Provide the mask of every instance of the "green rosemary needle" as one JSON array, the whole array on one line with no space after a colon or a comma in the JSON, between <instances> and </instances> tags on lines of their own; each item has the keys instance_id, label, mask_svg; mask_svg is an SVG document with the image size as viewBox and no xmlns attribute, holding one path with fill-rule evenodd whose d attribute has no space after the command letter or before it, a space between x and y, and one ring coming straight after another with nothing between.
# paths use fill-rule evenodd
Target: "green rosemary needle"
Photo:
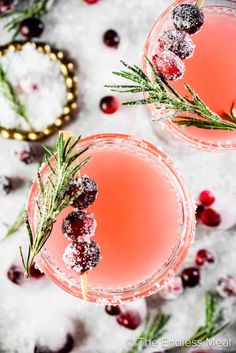
<instances>
[{"instance_id":1,"label":"green rosemary needle","mask_svg":"<svg viewBox=\"0 0 236 353\"><path fill-rule=\"evenodd\" d=\"M26 122L28 126L32 129L32 126L28 117L26 107L19 99L14 91L13 87L12 86L7 77L7 75L1 64L0 65L0 90L7 101L9 102L11 106L18 115Z\"/></svg>"},{"instance_id":2,"label":"green rosemary needle","mask_svg":"<svg viewBox=\"0 0 236 353\"><path fill-rule=\"evenodd\" d=\"M127 93L147 93L147 98L125 102L122 105L136 105L155 104L157 109L165 113L161 115L161 118L154 118L154 120L169 119L174 117L179 119L173 119L174 123L183 127L193 126L198 128L209 129L227 130L232 131L236 130L236 119L231 115L225 115L226 120L223 119L209 108L192 88L187 83L185 86L188 96L184 97L179 94L166 80L159 76L150 60L146 57L147 62L151 69L153 80L151 80L137 65L131 66L121 60L121 62L127 70L117 71L113 72L114 75L124 78L132 82L132 84L122 85L105 85L114 92Z\"/></svg>"},{"instance_id":3,"label":"green rosemary needle","mask_svg":"<svg viewBox=\"0 0 236 353\"><path fill-rule=\"evenodd\" d=\"M20 247L20 251L26 279L29 275L30 268L35 258L44 246L51 233L56 218L61 211L71 204L78 195L73 198L66 193L70 182L78 172L90 159L89 157L81 161L77 161L89 147L82 148L75 152L74 150L80 140L80 137L71 143L73 137L65 138L63 132L59 137L54 153L44 147L52 159L50 161L48 156L45 157L46 163L51 173L45 181L38 172L38 186L40 191L38 200L35 200L37 209L38 218L33 235L27 211L25 211L25 222L28 233L29 244L28 245L28 252L25 258L23 254L22 247Z\"/></svg>"}]
</instances>

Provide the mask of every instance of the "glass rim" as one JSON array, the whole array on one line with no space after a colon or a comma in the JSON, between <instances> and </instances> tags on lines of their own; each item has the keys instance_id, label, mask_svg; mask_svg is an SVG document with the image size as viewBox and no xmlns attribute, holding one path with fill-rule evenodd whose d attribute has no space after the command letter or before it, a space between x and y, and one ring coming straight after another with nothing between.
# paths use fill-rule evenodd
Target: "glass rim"
<instances>
[{"instance_id":1,"label":"glass rim","mask_svg":"<svg viewBox=\"0 0 236 353\"><path fill-rule=\"evenodd\" d=\"M236 149L236 137L234 140L210 141L200 139L184 133L180 128L169 119L164 121L159 122L160 125L174 136L176 140L182 142L186 142L193 147L196 148L207 151L213 151L211 152L232 150ZM195 3L197 0L175 0L157 17L148 33L146 37L142 55L141 60L141 67L143 71L147 74L147 63L144 57L148 56L147 54L151 39L156 27L164 18L166 16L180 3ZM229 7L236 11L236 0L212 0L210 4L205 6L221 6L227 3ZM154 116L154 109L152 103L148 108L152 115ZM147 93L144 93L144 96L147 97Z\"/></svg>"},{"instance_id":2,"label":"glass rim","mask_svg":"<svg viewBox=\"0 0 236 353\"><path fill-rule=\"evenodd\" d=\"M178 247L170 260L164 268L161 274L156 273L145 281L144 281L137 287L133 286L128 288L118 289L95 289L88 286L87 301L103 304L117 304L136 300L150 295L155 293L165 285L176 273L186 256L193 239L195 232L195 205L184 180L173 162L167 154L159 149L151 143L137 138L133 136L122 134L117 134L101 134L93 135L83 138L79 143L80 148L89 143L92 146L96 146L97 143L105 141L114 144L119 141L123 143L128 143L135 147L140 148L156 157L161 166L169 171L172 183L176 188L181 206L182 216L181 228ZM67 292L83 300L81 287L62 279L59 273L55 271L55 264L52 263L47 255L47 252L41 252L37 257L36 262L45 274L48 277L56 284ZM37 183L35 180L31 189L26 207L28 211L36 196L38 189ZM45 165L40 169L41 173L44 167L48 168ZM34 217L34 211L32 212Z\"/></svg>"}]
</instances>

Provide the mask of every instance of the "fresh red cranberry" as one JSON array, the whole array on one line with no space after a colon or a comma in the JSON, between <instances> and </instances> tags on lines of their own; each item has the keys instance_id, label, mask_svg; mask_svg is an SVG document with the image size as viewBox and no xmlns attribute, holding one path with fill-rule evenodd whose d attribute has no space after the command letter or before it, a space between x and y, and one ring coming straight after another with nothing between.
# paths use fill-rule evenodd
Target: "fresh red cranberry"
<instances>
[{"instance_id":1,"label":"fresh red cranberry","mask_svg":"<svg viewBox=\"0 0 236 353\"><path fill-rule=\"evenodd\" d=\"M30 268L30 277L37 279L38 279L44 276L44 273L39 269L35 263L33 263Z\"/></svg>"},{"instance_id":2,"label":"fresh red cranberry","mask_svg":"<svg viewBox=\"0 0 236 353\"><path fill-rule=\"evenodd\" d=\"M116 319L119 325L123 326L129 329L134 330L140 325L142 320L141 319L140 315L137 311L133 311L129 310L117 316Z\"/></svg>"},{"instance_id":3,"label":"fresh red cranberry","mask_svg":"<svg viewBox=\"0 0 236 353\"><path fill-rule=\"evenodd\" d=\"M13 187L11 178L4 176L0 176L0 196L3 196L8 194L12 191Z\"/></svg>"},{"instance_id":4,"label":"fresh red cranberry","mask_svg":"<svg viewBox=\"0 0 236 353\"><path fill-rule=\"evenodd\" d=\"M86 211L82 210L78 210L78 211L71 212L63 221L62 226L62 230L64 235L70 239L74 241L82 241L89 238L90 237L94 234L96 227L96 221L92 214Z\"/></svg>"},{"instance_id":5,"label":"fresh red cranberry","mask_svg":"<svg viewBox=\"0 0 236 353\"><path fill-rule=\"evenodd\" d=\"M42 21L39 18L33 17L29 18L27 18L20 23L20 25L19 29L21 34L28 39L31 39L36 37L40 37L44 29L44 25Z\"/></svg>"},{"instance_id":6,"label":"fresh red cranberry","mask_svg":"<svg viewBox=\"0 0 236 353\"><path fill-rule=\"evenodd\" d=\"M200 273L198 268L194 267L190 267L183 270L181 276L184 287L194 287L199 284L200 280Z\"/></svg>"},{"instance_id":7,"label":"fresh red cranberry","mask_svg":"<svg viewBox=\"0 0 236 353\"><path fill-rule=\"evenodd\" d=\"M63 255L63 259L67 266L69 268L81 274L81 275L86 272L95 268L101 259L100 252L100 248L98 244L94 241L92 240L93 241L76 243L71 243L67 246Z\"/></svg>"},{"instance_id":8,"label":"fresh red cranberry","mask_svg":"<svg viewBox=\"0 0 236 353\"><path fill-rule=\"evenodd\" d=\"M227 297L229 297L236 296L236 276L230 276L229 274L229 276L219 279L216 289L219 295L224 298Z\"/></svg>"},{"instance_id":9,"label":"fresh red cranberry","mask_svg":"<svg viewBox=\"0 0 236 353\"><path fill-rule=\"evenodd\" d=\"M189 57L193 54L195 46L189 34L185 32L181 31L178 31L174 29L175 30L170 30L163 32L163 33L159 39L159 44L161 49L164 50L169 50L175 54L182 59L185 59Z\"/></svg>"},{"instance_id":10,"label":"fresh red cranberry","mask_svg":"<svg viewBox=\"0 0 236 353\"><path fill-rule=\"evenodd\" d=\"M160 291L160 295L163 299L172 300L178 298L183 292L183 285L181 277L177 276L175 277L173 277L164 288Z\"/></svg>"},{"instance_id":11,"label":"fresh red cranberry","mask_svg":"<svg viewBox=\"0 0 236 353\"><path fill-rule=\"evenodd\" d=\"M92 205L96 198L98 193L98 188L96 182L90 178L86 176L82 176L81 178L75 179L70 183L67 193L68 194L73 197L77 194L79 194L78 198L77 198L73 201L72 206L78 209L83 209L87 208L91 205Z\"/></svg>"},{"instance_id":12,"label":"fresh red cranberry","mask_svg":"<svg viewBox=\"0 0 236 353\"><path fill-rule=\"evenodd\" d=\"M3 13L5 13L13 10L14 6L14 4L15 0L0 0L0 14Z\"/></svg>"},{"instance_id":13,"label":"fresh red cranberry","mask_svg":"<svg viewBox=\"0 0 236 353\"><path fill-rule=\"evenodd\" d=\"M101 0L84 0L86 3L92 5L90 4L95 4L99 2Z\"/></svg>"},{"instance_id":14,"label":"fresh red cranberry","mask_svg":"<svg viewBox=\"0 0 236 353\"><path fill-rule=\"evenodd\" d=\"M155 68L158 74L162 77L167 80L176 80L182 78L184 74L185 68L185 66L183 62L177 55L172 52L168 50L161 52L153 56L152 60Z\"/></svg>"},{"instance_id":15,"label":"fresh red cranberry","mask_svg":"<svg viewBox=\"0 0 236 353\"><path fill-rule=\"evenodd\" d=\"M105 307L105 311L108 312L106 313L112 316L116 316L120 314L121 314L121 310L119 306L120 305L106 305Z\"/></svg>"},{"instance_id":16,"label":"fresh red cranberry","mask_svg":"<svg viewBox=\"0 0 236 353\"><path fill-rule=\"evenodd\" d=\"M196 218L199 219L200 219L201 215L205 208L203 205L197 205L196 212Z\"/></svg>"},{"instance_id":17,"label":"fresh red cranberry","mask_svg":"<svg viewBox=\"0 0 236 353\"><path fill-rule=\"evenodd\" d=\"M181 30L186 32L190 34L192 34L198 31L202 26L204 22L204 16L203 12L199 7L194 4L182 4L175 7L172 14L172 20L177 30Z\"/></svg>"},{"instance_id":18,"label":"fresh red cranberry","mask_svg":"<svg viewBox=\"0 0 236 353\"><path fill-rule=\"evenodd\" d=\"M199 201L200 201L202 205L207 206L208 206L212 205L215 201L215 197L209 190L205 190L201 192L199 196Z\"/></svg>"},{"instance_id":19,"label":"fresh red cranberry","mask_svg":"<svg viewBox=\"0 0 236 353\"><path fill-rule=\"evenodd\" d=\"M201 249L197 252L195 260L196 265L201 266L205 265L207 263L211 264L215 262L215 258L213 254L213 253L206 249Z\"/></svg>"},{"instance_id":20,"label":"fresh red cranberry","mask_svg":"<svg viewBox=\"0 0 236 353\"><path fill-rule=\"evenodd\" d=\"M66 341L63 347L62 347L57 350L52 350L45 346L44 346L37 344L35 345L34 349L34 353L70 353L73 349L75 344L74 339L71 334L67 334L66 339Z\"/></svg>"},{"instance_id":21,"label":"fresh red cranberry","mask_svg":"<svg viewBox=\"0 0 236 353\"><path fill-rule=\"evenodd\" d=\"M23 149L19 151L16 151L15 154L19 159L22 162L28 165L29 164L33 163L35 161L35 157L36 157L32 148L28 146Z\"/></svg>"},{"instance_id":22,"label":"fresh red cranberry","mask_svg":"<svg viewBox=\"0 0 236 353\"><path fill-rule=\"evenodd\" d=\"M116 112L119 108L120 103L119 102L118 98L117 98L113 96L106 96L102 98L100 102L100 109L106 114L112 114Z\"/></svg>"},{"instance_id":23,"label":"fresh red cranberry","mask_svg":"<svg viewBox=\"0 0 236 353\"><path fill-rule=\"evenodd\" d=\"M115 30L111 29L105 32L103 38L104 43L109 47L114 48L118 48L118 47L120 43L120 39L119 35Z\"/></svg>"},{"instance_id":24,"label":"fresh red cranberry","mask_svg":"<svg viewBox=\"0 0 236 353\"><path fill-rule=\"evenodd\" d=\"M8 279L14 283L18 285L21 285L24 279L24 273L22 267L14 265L12 265L8 271L7 274Z\"/></svg>"},{"instance_id":25,"label":"fresh red cranberry","mask_svg":"<svg viewBox=\"0 0 236 353\"><path fill-rule=\"evenodd\" d=\"M221 217L219 213L213 209L211 208L206 208L201 214L200 218L203 224L208 225L206 226L214 227L218 226L221 222Z\"/></svg>"}]
</instances>

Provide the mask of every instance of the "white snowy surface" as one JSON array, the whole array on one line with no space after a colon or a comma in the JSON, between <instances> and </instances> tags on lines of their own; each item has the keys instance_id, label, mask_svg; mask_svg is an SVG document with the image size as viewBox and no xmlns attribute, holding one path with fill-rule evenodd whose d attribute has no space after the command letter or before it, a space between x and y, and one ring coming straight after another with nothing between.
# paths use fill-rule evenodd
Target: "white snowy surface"
<instances>
[{"instance_id":1,"label":"white snowy surface","mask_svg":"<svg viewBox=\"0 0 236 353\"><path fill-rule=\"evenodd\" d=\"M105 132L116 132L133 134L159 145L173 157L195 196L203 189L209 189L217 195L218 200L223 201L236 191L236 152L211 153L194 150L187 146L162 140L156 136L150 122L150 116L144 107L121 108L115 115L104 115L99 109L100 98L110 93L103 85L116 82L110 71L120 68L119 59L124 59L128 62L139 63L146 34L154 20L169 3L169 0L101 0L97 5L88 5L81 0L58 1L45 19L46 29L41 39L66 51L77 64L77 74L79 78L79 112L70 127L73 132L84 135ZM102 306L84 303L68 295L47 280L28 282L22 286L16 286L7 279L6 273L11 263L20 263L18 247L26 237L24 228L0 245L0 353L33 353L34 342L39 341L55 348L62 344L67 332L76 333L76 346L72 353L120 353L138 334L141 328L133 332L117 325L114 318L107 316ZM203 321L203 296L206 289L214 288L219 277L229 274L236 274L236 240L235 227L228 230L210 229L202 226L197 229L196 239L183 266L192 265L196 250L205 247L214 252L217 258L216 264L202 272L201 286L187 291L177 299L162 305L164 311L173 314L164 338L177 339L188 338ZM21 142L1 140L0 168L1 174L15 178L18 184L22 179L22 185L9 195L0 199L0 232L4 233L4 223L11 223L24 203L28 188L28 183L35 175L37 164L27 166L17 160L13 152ZM118 50L106 48L102 41L103 32L110 28L116 29L121 37L121 44ZM236 351L235 321L232 327L218 337L223 339L231 338L233 350ZM235 320L236 304L235 299L226 299L225 304L228 308L228 316ZM6 43L11 37L1 29L0 44ZM159 305L154 295L148 303L155 307ZM236 215L236 204L232 202L230 207ZM160 350L154 347L147 352L154 352Z\"/></svg>"},{"instance_id":2,"label":"white snowy surface","mask_svg":"<svg viewBox=\"0 0 236 353\"><path fill-rule=\"evenodd\" d=\"M32 126L36 131L40 131L44 129L49 125L54 123L56 119L63 113L63 107L66 102L66 91L64 78L60 71L60 65L59 61L52 61L49 56L39 52L29 44L20 51L14 52L9 50L6 55L0 58L0 63L6 73L8 79L14 90L17 94L21 103L25 105L28 118ZM2 91L0 91L0 104L1 108L0 125L6 128L19 128L25 130L29 130L29 126L23 118L17 114L10 103L6 100Z\"/></svg>"}]
</instances>

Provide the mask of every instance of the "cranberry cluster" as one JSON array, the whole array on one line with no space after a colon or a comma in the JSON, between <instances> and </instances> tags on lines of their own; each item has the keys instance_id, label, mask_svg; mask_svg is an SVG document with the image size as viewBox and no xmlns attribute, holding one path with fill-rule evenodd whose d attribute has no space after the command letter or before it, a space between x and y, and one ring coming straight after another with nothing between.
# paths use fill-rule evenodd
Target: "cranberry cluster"
<instances>
[{"instance_id":1,"label":"cranberry cluster","mask_svg":"<svg viewBox=\"0 0 236 353\"><path fill-rule=\"evenodd\" d=\"M90 239L94 235L96 228L96 221L93 215L85 209L92 205L96 198L98 192L97 185L95 181L86 176L82 176L81 178L76 179L71 182L67 190L66 194L73 198L72 206L77 210L72 212L63 220L62 227L62 232L71 242L66 248L63 257L64 262L66 263L67 267L81 274L82 274L96 267L101 258L99 245L93 240Z\"/></svg>"},{"instance_id":2,"label":"cranberry cluster","mask_svg":"<svg viewBox=\"0 0 236 353\"><path fill-rule=\"evenodd\" d=\"M126 310L124 306L114 305L106 305L105 310L109 315L117 317L116 318L116 320L118 324L122 326L131 330L135 330L140 325L142 321L141 316L137 310Z\"/></svg>"},{"instance_id":3,"label":"cranberry cluster","mask_svg":"<svg viewBox=\"0 0 236 353\"><path fill-rule=\"evenodd\" d=\"M191 4L181 4L174 8L172 15L172 19L175 29L165 30L159 38L159 52L153 56L152 60L157 73L166 80L176 80L183 77L185 70L185 66L183 60L192 56L194 51L195 46L190 35L198 31L204 23L204 16L202 10L197 5Z\"/></svg>"},{"instance_id":4,"label":"cranberry cluster","mask_svg":"<svg viewBox=\"0 0 236 353\"><path fill-rule=\"evenodd\" d=\"M197 219L202 221L201 222L204 224L211 227L215 227L219 225L221 222L221 217L219 213L211 207L210 206L214 203L216 199L214 195L208 190L205 190L200 193L199 198L199 203L197 207L196 214Z\"/></svg>"},{"instance_id":5,"label":"cranberry cluster","mask_svg":"<svg viewBox=\"0 0 236 353\"><path fill-rule=\"evenodd\" d=\"M165 288L161 290L160 295L163 299L167 299L170 300L175 299L181 295L186 287L192 288L198 285L200 282L201 275L200 274L200 268L207 265L215 263L215 257L213 253L209 250L205 249L199 249L195 256L195 266L185 268L180 275L181 276L176 276L169 281Z\"/></svg>"}]
</instances>

